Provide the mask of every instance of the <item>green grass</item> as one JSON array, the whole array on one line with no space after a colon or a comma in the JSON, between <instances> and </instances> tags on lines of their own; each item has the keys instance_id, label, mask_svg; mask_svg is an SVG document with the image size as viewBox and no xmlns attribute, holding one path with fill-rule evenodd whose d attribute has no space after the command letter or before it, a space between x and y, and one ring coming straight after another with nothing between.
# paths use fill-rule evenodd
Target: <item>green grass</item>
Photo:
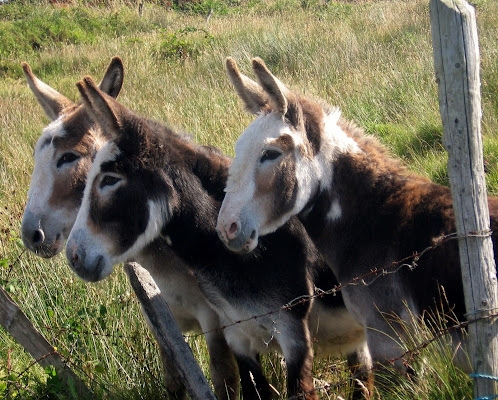
<instances>
[{"instance_id":1,"label":"green grass","mask_svg":"<svg viewBox=\"0 0 498 400\"><path fill-rule=\"evenodd\" d=\"M360 1L329 2L316 0L247 0L236 2L206 1L178 10L145 1L142 17L135 2L109 1L88 7L87 2L73 1L69 7L56 7L44 2L22 1L0 6L0 221L0 282L34 323L102 399L154 399L162 392L161 369L155 344L140 314L140 308L119 266L107 281L86 285L70 271L62 255L48 261L34 257L19 245L20 225L33 165L33 146L47 121L25 82L19 63L27 60L37 76L72 99L78 99L75 83L88 73L98 81L112 56L121 55L125 65L125 83L119 100L142 115L161 120L192 134L199 143L216 145L232 156L235 140L253 118L245 113L224 72L224 57L233 56L244 73L251 75L250 58L259 55L288 86L341 107L343 115L364 127L368 134L376 135L397 156L402 158L410 169L447 185L446 154L441 143L442 132L433 67L428 4L426 0ZM488 191L498 196L498 45L498 4L491 0L480 0L476 4L480 39L483 119L482 124ZM49 373L35 365L23 349L0 328L0 398L71 398L58 395ZM447 345L427 351L435 356L425 368L427 379L402 384L405 393L388 393L386 399L462 398L461 386L467 391L469 382L459 371L448 372ZM344 383L322 392L324 398L347 397L349 383L344 359L317 360L313 369L319 383ZM273 385L284 394L283 366L277 356L264 357L265 369ZM207 352L202 338L188 339L208 377ZM205 16L211 7L215 11L207 22ZM435 393L442 387L448 394Z\"/></svg>"}]
</instances>

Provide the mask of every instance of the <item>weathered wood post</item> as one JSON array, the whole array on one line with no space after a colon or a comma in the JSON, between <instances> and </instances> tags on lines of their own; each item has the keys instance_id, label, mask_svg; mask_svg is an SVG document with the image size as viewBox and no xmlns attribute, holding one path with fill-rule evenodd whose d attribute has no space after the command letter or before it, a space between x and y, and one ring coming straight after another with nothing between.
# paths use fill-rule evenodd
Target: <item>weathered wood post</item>
<instances>
[{"instance_id":1,"label":"weathered wood post","mask_svg":"<svg viewBox=\"0 0 498 400\"><path fill-rule=\"evenodd\" d=\"M436 79L438 83L440 111L444 130L443 143L449 154L448 169L454 206L458 236L464 237L459 240L460 258L468 320L475 321L468 326L470 338L469 350L474 374L498 376L498 324L495 318L485 318L497 312L498 300L495 263L492 242L489 231L489 215L484 170L481 130L481 109L479 69L480 65L477 29L474 9L463 0L430 0L431 25ZM488 396L498 394L498 381L476 377L474 391L476 397Z\"/></svg>"},{"instance_id":2,"label":"weathered wood post","mask_svg":"<svg viewBox=\"0 0 498 400\"><path fill-rule=\"evenodd\" d=\"M205 377L195 359L189 346L185 341L167 304L149 273L137 263L127 263L124 268L129 278L131 285L137 296L148 318L159 344L173 361L177 366L181 376L183 377L188 393L193 400L215 400L215 397L210 388Z\"/></svg>"},{"instance_id":3,"label":"weathered wood post","mask_svg":"<svg viewBox=\"0 0 498 400\"><path fill-rule=\"evenodd\" d=\"M79 399L94 399L95 395L86 386L74 372L65 364L60 356L40 332L36 329L18 306L5 291L1 286L0 289L0 323L12 336L17 342L25 348L42 367L52 366L56 369L57 375L66 386L71 386L76 390Z\"/></svg>"}]
</instances>

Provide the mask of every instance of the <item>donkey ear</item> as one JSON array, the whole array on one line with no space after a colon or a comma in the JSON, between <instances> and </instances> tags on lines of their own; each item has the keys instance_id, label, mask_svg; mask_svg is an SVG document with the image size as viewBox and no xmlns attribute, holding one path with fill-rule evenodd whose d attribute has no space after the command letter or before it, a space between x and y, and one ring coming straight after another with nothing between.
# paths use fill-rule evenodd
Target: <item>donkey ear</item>
<instances>
[{"instance_id":1,"label":"donkey ear","mask_svg":"<svg viewBox=\"0 0 498 400\"><path fill-rule=\"evenodd\" d=\"M252 63L253 69L261 85L268 95L271 103L275 111L280 113L283 117L286 114L288 106L288 98L291 94L290 90L270 72L261 58L253 58Z\"/></svg>"},{"instance_id":2,"label":"donkey ear","mask_svg":"<svg viewBox=\"0 0 498 400\"><path fill-rule=\"evenodd\" d=\"M240 73L236 63L232 58L228 57L226 60L227 73L231 82L236 90L239 96L245 104L247 111L252 113L257 114L269 104L269 99L259 84L246 76Z\"/></svg>"},{"instance_id":3,"label":"donkey ear","mask_svg":"<svg viewBox=\"0 0 498 400\"><path fill-rule=\"evenodd\" d=\"M29 64L23 62L22 65L23 71L28 84L48 118L54 120L58 118L62 111L66 108L76 104L37 78L32 72Z\"/></svg>"},{"instance_id":4,"label":"donkey ear","mask_svg":"<svg viewBox=\"0 0 498 400\"><path fill-rule=\"evenodd\" d=\"M107 69L103 78L99 85L100 90L116 99L122 87L124 78L124 68L122 60L118 57L113 57L111 62Z\"/></svg>"},{"instance_id":5,"label":"donkey ear","mask_svg":"<svg viewBox=\"0 0 498 400\"><path fill-rule=\"evenodd\" d=\"M90 77L85 77L82 81L78 82L77 86L83 100L83 103L91 118L101 127L104 132L104 134L109 136L113 139L118 139L121 135L121 126L122 126L120 114L120 104L110 96L101 91Z\"/></svg>"}]
</instances>

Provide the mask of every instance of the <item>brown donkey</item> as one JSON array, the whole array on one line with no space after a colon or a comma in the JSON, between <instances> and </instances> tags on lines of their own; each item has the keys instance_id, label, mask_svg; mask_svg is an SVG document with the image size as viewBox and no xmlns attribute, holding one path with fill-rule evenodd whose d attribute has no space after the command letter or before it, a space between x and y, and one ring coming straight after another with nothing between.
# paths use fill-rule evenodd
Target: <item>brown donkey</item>
<instances>
[{"instance_id":1,"label":"brown donkey","mask_svg":"<svg viewBox=\"0 0 498 400\"><path fill-rule=\"evenodd\" d=\"M43 131L35 147L35 164L22 223L22 239L27 248L42 257L52 257L61 251L73 225L81 203L87 175L98 150L110 139L89 116L82 105L76 104L37 78L27 64L23 64L24 73L30 87L46 114L52 121ZM218 399L237 399L239 390L239 378L234 358L221 331L217 329L221 326L218 316L208 303L195 278L189 272L188 266L172 253L163 239L157 239L157 250L140 260L153 276L183 332L210 332L205 335L210 359L211 378ZM166 388L172 397L180 399L187 397L185 387L175 366L164 351L160 349L163 365ZM117 97L123 82L123 63L117 56L111 62L100 85L101 89L113 97Z\"/></svg>"},{"instance_id":2,"label":"brown donkey","mask_svg":"<svg viewBox=\"0 0 498 400\"><path fill-rule=\"evenodd\" d=\"M227 59L228 74L245 106L257 116L236 142L236 155L231 165L224 199L218 219L217 228L221 239L233 251L246 253L255 249L262 236L277 231L291 217L297 215L340 283L345 284L376 269L381 269L430 246L439 238L456 231L450 190L408 171L371 136L367 136L353 124L342 120L338 109L297 94L272 75L261 59L255 58L252 64L258 83L240 73L233 59ZM407 322L435 305L442 285L457 317L463 320L465 311L457 241L452 239L422 256L413 271L404 268L395 273L380 277L368 285L348 285L342 290L346 306L358 323L367 328L368 347L374 362L384 364L394 359L398 368L404 370L401 347L391 337L397 337L395 330L403 330L395 323L391 325L382 313L394 313ZM498 199L490 196L489 204L496 256L498 228Z\"/></svg>"},{"instance_id":3,"label":"brown donkey","mask_svg":"<svg viewBox=\"0 0 498 400\"><path fill-rule=\"evenodd\" d=\"M278 349L284 355L288 374L287 395L316 400L311 372L312 362L312 336L323 344L335 345L335 349L346 354L361 345L364 332L356 323L352 324L341 298L331 297L326 300L303 302L293 307L284 307L295 299L313 295L315 286L331 287L335 281L298 221L293 219L274 235L268 235L251 255L238 255L225 248L219 240L216 230L216 220L223 196L230 159L211 147L199 146L162 125L138 116L98 89L90 78L85 78L78 86L88 113L113 139L97 155L89 173L81 207L69 237L66 252L70 265L79 276L90 281L102 280L111 273L113 266L123 261L140 259L157 250L157 240L164 237L171 250L191 268L208 300L219 316L228 342L239 364L244 398L271 398L273 393L262 372L258 354Z\"/></svg>"}]
</instances>

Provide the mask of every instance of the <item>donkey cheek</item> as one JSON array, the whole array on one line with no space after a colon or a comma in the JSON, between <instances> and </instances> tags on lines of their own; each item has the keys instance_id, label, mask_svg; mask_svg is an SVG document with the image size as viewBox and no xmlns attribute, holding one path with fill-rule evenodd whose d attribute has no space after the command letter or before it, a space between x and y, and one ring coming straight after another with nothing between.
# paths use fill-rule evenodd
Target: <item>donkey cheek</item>
<instances>
[{"instance_id":1,"label":"donkey cheek","mask_svg":"<svg viewBox=\"0 0 498 400\"><path fill-rule=\"evenodd\" d=\"M256 187L255 193L255 197L263 196L268 194L275 190L279 188L275 187L277 179L276 172L272 170L272 171L263 172L257 171L255 175Z\"/></svg>"}]
</instances>

